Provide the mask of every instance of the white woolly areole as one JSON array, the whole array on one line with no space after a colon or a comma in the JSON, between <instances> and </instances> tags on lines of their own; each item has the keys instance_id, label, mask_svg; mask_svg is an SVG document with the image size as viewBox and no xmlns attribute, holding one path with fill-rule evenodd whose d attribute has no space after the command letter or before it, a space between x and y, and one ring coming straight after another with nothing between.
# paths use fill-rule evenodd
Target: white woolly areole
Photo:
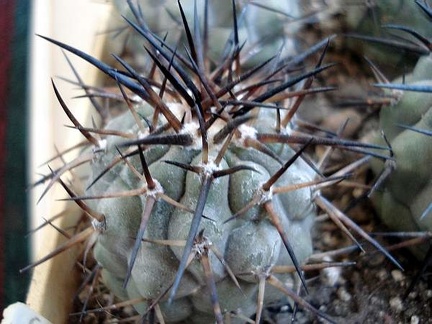
<instances>
[{"instance_id":1,"label":"white woolly areole","mask_svg":"<svg viewBox=\"0 0 432 324\"><path fill-rule=\"evenodd\" d=\"M146 197L152 197L156 200L158 199L159 195L159 194L163 194L164 192L163 188L159 182L155 179L153 179L155 186L153 189L149 189L147 186L147 190L145 194Z\"/></svg>"},{"instance_id":2,"label":"white woolly areole","mask_svg":"<svg viewBox=\"0 0 432 324\"><path fill-rule=\"evenodd\" d=\"M216 165L214 162L210 161L209 162L204 164L204 163L199 164L199 165L203 170L201 174L204 175L210 176L211 175L216 171L221 170L221 167Z\"/></svg>"},{"instance_id":3,"label":"white woolly areole","mask_svg":"<svg viewBox=\"0 0 432 324\"><path fill-rule=\"evenodd\" d=\"M147 130L143 132L144 131L138 130L137 133L137 139L143 139L149 135L149 132Z\"/></svg>"},{"instance_id":4,"label":"white woolly areole","mask_svg":"<svg viewBox=\"0 0 432 324\"><path fill-rule=\"evenodd\" d=\"M106 153L107 149L107 144L108 144L106 139L102 139L98 141L98 145L95 145L92 149L93 154L92 161L92 162L96 162L98 160Z\"/></svg>"},{"instance_id":5,"label":"white woolly areole","mask_svg":"<svg viewBox=\"0 0 432 324\"><path fill-rule=\"evenodd\" d=\"M395 89L391 91L391 97L390 106L392 106L397 105L402 98L404 93L404 91L402 90Z\"/></svg>"},{"instance_id":6,"label":"white woolly areole","mask_svg":"<svg viewBox=\"0 0 432 324\"><path fill-rule=\"evenodd\" d=\"M257 190L256 194L259 198L258 204L262 205L263 204L267 202L272 200L273 196L272 186L268 191L262 189L262 186L259 186L261 187Z\"/></svg>"},{"instance_id":7,"label":"white woolly areole","mask_svg":"<svg viewBox=\"0 0 432 324\"><path fill-rule=\"evenodd\" d=\"M204 238L201 242L193 244L192 251L195 252L195 257L196 259L200 259L203 254L208 247L213 245L213 243L206 237L204 237Z\"/></svg>"},{"instance_id":8,"label":"white woolly areole","mask_svg":"<svg viewBox=\"0 0 432 324\"><path fill-rule=\"evenodd\" d=\"M240 133L240 138L236 140L238 141L240 145L244 145L245 147L245 141L248 139L256 139L257 130L253 127L248 125L242 124L237 128Z\"/></svg>"},{"instance_id":9,"label":"white woolly areole","mask_svg":"<svg viewBox=\"0 0 432 324\"><path fill-rule=\"evenodd\" d=\"M192 122L185 123L180 131L180 134L188 134L192 137L193 141L192 145L186 147L186 148L193 149L201 149L202 147L202 139L200 134L199 136L199 126L198 122L194 121L190 121Z\"/></svg>"},{"instance_id":10,"label":"white woolly areole","mask_svg":"<svg viewBox=\"0 0 432 324\"><path fill-rule=\"evenodd\" d=\"M104 216L103 221L98 221L97 219L93 218L91 222L91 224L96 231L100 232L104 232L106 229L106 220Z\"/></svg>"},{"instance_id":11,"label":"white woolly areole","mask_svg":"<svg viewBox=\"0 0 432 324\"><path fill-rule=\"evenodd\" d=\"M106 139L102 139L98 141L98 145L94 147L93 152L94 153L102 152L106 152L107 145L107 141Z\"/></svg>"}]
</instances>

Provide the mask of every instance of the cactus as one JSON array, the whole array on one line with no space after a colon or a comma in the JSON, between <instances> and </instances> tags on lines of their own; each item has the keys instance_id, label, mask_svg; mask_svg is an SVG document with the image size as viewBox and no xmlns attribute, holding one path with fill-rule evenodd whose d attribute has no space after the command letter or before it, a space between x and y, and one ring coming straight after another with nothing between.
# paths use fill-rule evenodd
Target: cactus
<instances>
[{"instance_id":1,"label":"cactus","mask_svg":"<svg viewBox=\"0 0 432 324\"><path fill-rule=\"evenodd\" d=\"M239 16L237 30L239 44L243 46L241 59L243 68L253 67L278 53L282 57L292 56L299 52L298 43L295 39L295 34L299 31L301 24L295 20L301 16L301 9L297 1L284 0L280 1L259 1L252 3L237 1L237 11ZM165 37L165 41L172 46L179 44L186 44L187 36L179 23L182 18L176 1L157 1L141 0L136 2L143 8L142 14L143 20L148 27L160 37ZM197 8L198 14L203 13L206 9L208 13L206 25L207 30L210 34L210 41L207 58L215 62L219 61L222 55L227 55L228 46L227 40L233 36L232 29L232 7L227 2L210 0L212 1L197 1ZM128 39L126 43L131 53L136 56L135 62L148 62L148 58L142 50L142 40L139 35L133 32L125 35ZM194 14L194 1L188 0L182 2L184 13L192 27ZM116 0L114 2L119 12L124 16L132 19L132 14L126 1ZM184 54L184 49L181 45L178 50ZM199 22L204 26L204 18ZM123 44L118 40L116 44Z\"/></svg>"},{"instance_id":2,"label":"cactus","mask_svg":"<svg viewBox=\"0 0 432 324\"><path fill-rule=\"evenodd\" d=\"M128 164L122 164L110 170L85 193L91 196L116 195L141 188L142 195L126 198L101 199L88 204L91 208L105 214L107 226L94 248L95 259L103 266L103 276L108 287L118 295L133 298L139 296L153 300L169 288L181 261L192 254L199 259L205 259L211 266L213 279L217 284L221 310L234 310L241 306L237 303L242 300L242 313L250 317L255 311L256 279L253 274L258 275L272 265L293 264L285 250L269 213L276 213L283 223L284 235L289 238L303 233L302 237L292 242L293 255L300 263L312 253L310 230L315 213L311 190L307 188L271 198L271 192L263 192L262 187L281 166L274 159L256 149L246 149L240 137L250 136L254 126L266 133L274 132L272 115L261 114L256 117L260 124L248 125L228 147L222 158L217 158L222 149L222 142L214 143L217 133L223 129L220 125L216 126L213 137L208 131L209 153L204 158L200 142L180 148L170 143L145 150L143 154L152 180L148 179L146 184L134 174L133 168L142 171L140 156L129 157ZM167 307L164 302L160 305L167 321L177 321L214 312L204 301L208 289L202 287L206 280L199 261L189 264L182 277L176 294L186 297L174 299L168 314L163 311ZM98 176L117 155L116 146L136 146L114 136L108 136L105 152L93 162L91 180ZM315 172L302 160L296 160L290 168L277 182L281 186L311 181ZM123 114L107 125L107 129L123 131L126 124L130 133L138 135L140 131L130 114ZM183 246L167 246L156 241L182 241L191 238L195 240L184 255ZM282 161L289 161L295 153L286 147L271 147ZM144 111L137 110L138 114L150 120L153 110L144 104ZM191 119L182 126L196 132L197 125ZM225 262L237 276L238 282L229 276ZM243 208L255 200L257 205L243 212ZM177 207L166 198L175 199L183 208ZM271 200L272 207L262 208L258 204L265 204ZM138 305L143 313L148 305ZM188 296L193 290L202 290L192 296ZM149 242L141 244L141 237ZM170 135L160 135L160 140ZM135 242L130 238L139 237ZM124 290L125 279L128 283Z\"/></svg>"},{"instance_id":3,"label":"cactus","mask_svg":"<svg viewBox=\"0 0 432 324\"><path fill-rule=\"evenodd\" d=\"M379 211L383 220L389 227L398 231L430 231L432 227L432 218L428 210L432 195L431 174L428 166L432 156L432 139L426 134L432 130L432 95L429 90L432 84L430 77L432 70L432 59L430 55L420 58L414 70L411 74L404 77L406 84L402 84L402 78L397 79L391 84L380 85L391 89L390 95L396 98L393 104L382 108L380 114L380 126L392 149L394 160L391 164L387 164L385 168L391 168L392 172L385 184L383 192L377 193L379 204ZM416 256L424 256L425 250L415 248ZM375 173L379 173L383 166L378 163L374 165ZM383 143L382 137L379 142Z\"/></svg>"},{"instance_id":4,"label":"cactus","mask_svg":"<svg viewBox=\"0 0 432 324\"><path fill-rule=\"evenodd\" d=\"M388 74L395 72L395 66L412 68L419 56L427 54L427 49L423 46L418 46L415 42L415 38L408 34L398 34L395 30L395 26L403 26L420 34L427 38L431 38L430 22L427 15L420 12L419 7L425 10L427 5L425 0L408 1L404 0L356 1L339 0L329 5L332 14L338 14L337 27L330 26L338 32L343 30L348 37L344 39L348 47L355 52L366 56L375 62L379 63L381 67ZM325 26L327 22L324 20L321 25ZM327 21L333 21L327 17ZM398 73L391 77L397 77Z\"/></svg>"},{"instance_id":5,"label":"cactus","mask_svg":"<svg viewBox=\"0 0 432 324\"><path fill-rule=\"evenodd\" d=\"M383 35L382 25L395 24L408 26L422 34L426 37L432 36L429 28L429 21L425 15L419 14L418 5L422 3L422 0L413 1L395 0L397 1L387 0L382 0L374 2L362 1L355 3L347 1L341 1L339 5L344 14L348 25L353 29L361 33L368 35L374 34L376 36Z\"/></svg>"},{"instance_id":6,"label":"cactus","mask_svg":"<svg viewBox=\"0 0 432 324\"><path fill-rule=\"evenodd\" d=\"M354 163L334 176L325 177L322 172L303 152L311 145L324 145L370 155L370 149L383 150L387 147L345 140L332 136L322 137L301 132L294 117L305 95L332 89L311 87L314 76L333 65L322 65L323 53L314 68L304 70L299 63L316 52L325 51L328 39L297 56L282 55L279 46L264 47L251 66L244 63L236 3L232 1L230 8L231 32L227 39L228 54L215 50L223 58L218 63L207 54L207 43L211 36L202 32L199 8L184 10L179 3L178 13L185 40L178 45L185 51L177 51L170 42L152 33L134 5L130 5L134 14L126 22L145 40L147 53L153 65L145 77L120 57L115 57L122 70L112 67L68 45L46 37L42 37L94 65L116 82L119 88L117 95L125 104L125 111L101 127L85 128L74 117L54 84L54 89L60 104L75 126L86 138L88 143L80 156L41 180L50 180L45 192L58 182L91 219L92 226L70 239L69 245L88 240L106 286L120 299L135 300L134 307L142 316L154 311L160 321L171 322L204 323L229 321L241 322L256 313L256 322L260 320L263 307L284 296L330 321L329 317L316 309L294 293L293 288L301 286L307 289L302 267L312 252L311 230L318 205L353 239L350 229L371 243L397 265L397 261L380 245L328 201L320 192L321 187L341 181L364 159ZM84 163L89 163L88 180L84 192L63 182L60 177ZM193 22L189 22L187 12L193 12ZM267 54L275 49L274 57ZM99 112L103 109L94 101Z\"/></svg>"},{"instance_id":7,"label":"cactus","mask_svg":"<svg viewBox=\"0 0 432 324\"><path fill-rule=\"evenodd\" d=\"M380 127L385 137L379 136L375 141L382 144L388 143L391 148L393 161L388 161L384 164L376 161L371 165L376 174L382 173L382 177L378 181L378 188L384 181L383 190L375 193L375 200L378 205L378 212L385 224L395 230L404 232L417 231L430 231L432 227L432 220L430 213L432 192L431 177L428 165L432 157L432 142L430 136L432 124L432 101L431 86L432 58L430 54L419 58L413 70L410 74L399 77L391 83L381 83L376 86L387 89L385 95L391 99L389 105L382 107L379 115ZM411 33L419 41L430 48L430 43L423 37L421 33L402 26L394 26L398 30ZM424 258L427 246L420 246L411 249L418 258ZM429 25L432 13L429 6L416 0L417 4L429 18Z\"/></svg>"}]
</instances>

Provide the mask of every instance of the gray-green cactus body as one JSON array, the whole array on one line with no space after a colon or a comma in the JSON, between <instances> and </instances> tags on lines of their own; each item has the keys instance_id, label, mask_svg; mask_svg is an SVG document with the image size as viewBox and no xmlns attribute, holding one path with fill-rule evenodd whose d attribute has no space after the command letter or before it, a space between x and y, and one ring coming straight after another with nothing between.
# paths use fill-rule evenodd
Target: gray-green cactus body
<instances>
[{"instance_id":1,"label":"gray-green cactus body","mask_svg":"<svg viewBox=\"0 0 432 324\"><path fill-rule=\"evenodd\" d=\"M338 18L346 24L345 28L350 33L386 41L393 41L393 45L383 45L383 42L377 42L369 40L360 41L357 39L348 38L349 46L367 57L373 61L379 63L380 67L385 70L387 74L392 74L395 78L394 67L398 65L402 68L409 66L414 66L418 56L418 52L407 48L403 49L395 44L398 43L404 43L412 47L418 41L406 32L398 31L388 26L403 26L411 29L427 38L432 37L432 32L430 28L430 21L415 1L405 0L400 0L358 1L354 2L347 0L334 1L336 3L334 11L339 13ZM424 48L420 45L417 50L424 51Z\"/></svg>"},{"instance_id":2,"label":"gray-green cactus body","mask_svg":"<svg viewBox=\"0 0 432 324\"><path fill-rule=\"evenodd\" d=\"M297 1L284 0L280 1L265 1L261 0L250 3L243 1L235 1L237 6L239 43L244 45L243 54L243 67L249 67L254 66L277 54L283 57L292 56L299 52L295 36L301 24L295 19L301 16L301 9ZM142 8L143 16L148 28L161 37L166 37L168 43L172 46L187 43L186 36L181 21L181 17L178 7L177 1L163 1L141 0L137 2ZM233 30L233 13L231 1L208 0L208 8L209 51L208 56L217 64L226 53L226 40L234 37ZM143 39L132 34L128 46L135 55L142 56L137 60L143 62L145 53L142 51ZM194 25L194 1L186 0L181 2L191 27ZM115 1L118 10L125 16L132 17L126 1ZM196 1L198 15L202 26L204 23L204 5L207 1ZM179 51L183 51L180 45Z\"/></svg>"},{"instance_id":3,"label":"gray-green cactus body","mask_svg":"<svg viewBox=\"0 0 432 324\"><path fill-rule=\"evenodd\" d=\"M278 232L266 211L260 203L230 221L225 222L247 205L259 192L261 187L281 166L281 162L289 159L295 153L286 145L268 146L280 160L244 145L242 136L252 136L255 130L274 134L274 113L262 111L257 117L256 123L239 127L240 136L233 140L217 168L225 169L243 165L248 168L214 180L207 198L200 226L207 243L211 245L209 259L222 312L238 312L249 317L256 311L258 284L258 275L275 265L292 265L292 261L285 248ZM191 165L200 165L202 157L202 148L161 145L153 145L143 151L153 179L160 185L161 192L185 206L188 210L175 207L159 197L153 209L127 287L123 288L132 251L146 202L146 194L129 197L105 198L88 201L92 208L104 214L106 218L106 230L100 234L94 249L95 257L103 268L103 277L106 284L121 299L143 297L149 301L135 306L140 313L145 312L152 300L156 299L170 287L178 269L184 246L168 242L184 242L187 237L200 192L201 182L200 176L164 161L171 161ZM198 259L191 262L181 280L180 286L172 304L167 305L165 296L160 304L166 322L186 322L209 323L214 320L213 309L209 299L204 272ZM275 212L279 215L285 232L290 239L297 259L301 262L312 253L310 231L315 215L311 188L305 188L270 197ZM130 164L120 163L105 174L88 189L87 194L93 196L126 192L146 186L133 171L131 165L141 171L140 157L134 156L128 159ZM90 183L118 156L117 148L122 142L117 136L107 136L105 152L99 152L93 162ZM274 185L283 186L312 180L314 172L303 160L298 159ZM110 130L119 130L138 135L139 129L130 113L126 112L113 120L105 127ZM284 295L270 287L266 291L265 303L273 302ZM221 255L240 283L241 291L228 274L226 266L220 260ZM210 147L210 161L214 160L221 146L213 143ZM150 118L150 112L146 103L137 110L143 116ZM292 283L296 276L287 274L278 276L283 282ZM209 130L210 138L221 128L218 124Z\"/></svg>"},{"instance_id":4,"label":"gray-green cactus body","mask_svg":"<svg viewBox=\"0 0 432 324\"><path fill-rule=\"evenodd\" d=\"M431 32L429 28L429 21L426 16L421 14L419 6L415 3L417 1L396 0L385 0L375 1L371 3L367 1L361 1L357 3L342 0L339 2L340 8L346 16L347 21L352 28L367 33L373 32L377 35L382 34L381 25L396 24L410 27L422 34L426 36L432 36Z\"/></svg>"},{"instance_id":5,"label":"gray-green cactus body","mask_svg":"<svg viewBox=\"0 0 432 324\"><path fill-rule=\"evenodd\" d=\"M423 215L432 200L432 174L430 170L430 163L432 159L432 137L415 131L402 126L412 127L416 129L428 131L432 131L432 93L392 90L390 94L397 97L395 104L382 108L380 115L380 125L391 145L395 161L395 169L386 183L384 192L380 194L380 213L385 223L396 230L403 231L432 231L432 214ZM419 60L412 74L405 77L405 84L416 86L432 86L432 81L430 77L432 70L432 58L428 56ZM400 84L404 81L400 78L393 83ZM381 167L375 166L377 172Z\"/></svg>"},{"instance_id":6,"label":"gray-green cactus body","mask_svg":"<svg viewBox=\"0 0 432 324\"><path fill-rule=\"evenodd\" d=\"M289 108L302 100L302 95L289 93L299 89L303 82L321 71L321 67L302 73L304 67L284 59L296 54L291 46L294 42L287 30L287 16L277 12L297 14L297 3L276 1L251 3L235 2L237 10L233 10L232 1L210 0L207 26L202 26L203 1L196 1L199 22L195 27L194 1L142 1L143 16L126 14L129 25L137 35L135 53L147 53L146 60L153 68L140 70L140 64L116 57L118 64L115 68L63 43L51 41L91 63L117 82L121 91L113 90L113 98L123 98L124 112L111 119L105 115L101 129L86 129L70 118L75 125L89 141L87 153L92 156L90 171L84 197L87 213L93 218L95 245L92 253L101 268L103 283L121 300L140 300L132 306L141 314L151 311L168 323L221 323L223 316L232 323L241 323L268 304L290 294L289 288L304 282L301 266L312 253L311 229L316 215L313 184L318 172L302 156L303 148L297 153L291 145ZM307 146L308 136L301 137L296 143ZM238 32L239 39L232 38L233 30ZM184 10L185 18L179 12L179 7Z\"/></svg>"}]
</instances>

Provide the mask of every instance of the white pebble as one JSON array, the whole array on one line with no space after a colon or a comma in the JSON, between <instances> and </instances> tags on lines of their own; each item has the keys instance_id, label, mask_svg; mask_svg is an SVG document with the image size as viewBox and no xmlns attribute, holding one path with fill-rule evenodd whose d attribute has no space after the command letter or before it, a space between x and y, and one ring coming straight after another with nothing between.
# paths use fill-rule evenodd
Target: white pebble
<instances>
[{"instance_id":1,"label":"white pebble","mask_svg":"<svg viewBox=\"0 0 432 324\"><path fill-rule=\"evenodd\" d=\"M338 289L337 294L339 298L343 301L347 302L351 300L352 296L347 292L345 288L342 287Z\"/></svg>"},{"instance_id":2,"label":"white pebble","mask_svg":"<svg viewBox=\"0 0 432 324\"><path fill-rule=\"evenodd\" d=\"M321 239L324 244L327 245L331 245L333 241L333 239L332 235L328 232L324 232L322 235Z\"/></svg>"},{"instance_id":3,"label":"white pebble","mask_svg":"<svg viewBox=\"0 0 432 324\"><path fill-rule=\"evenodd\" d=\"M419 324L420 322L419 317L415 315L413 315L410 320L410 324Z\"/></svg>"},{"instance_id":4,"label":"white pebble","mask_svg":"<svg viewBox=\"0 0 432 324\"><path fill-rule=\"evenodd\" d=\"M383 270L382 270L377 273L377 277L381 280L383 280L387 279L388 275L387 271Z\"/></svg>"},{"instance_id":5,"label":"white pebble","mask_svg":"<svg viewBox=\"0 0 432 324\"><path fill-rule=\"evenodd\" d=\"M401 271L399 270L394 270L392 271L391 272L392 277L395 281L399 282L402 281L405 277Z\"/></svg>"},{"instance_id":6,"label":"white pebble","mask_svg":"<svg viewBox=\"0 0 432 324\"><path fill-rule=\"evenodd\" d=\"M335 267L331 267L323 270L324 279L327 285L334 287L336 284L339 280L341 275L341 268Z\"/></svg>"},{"instance_id":7,"label":"white pebble","mask_svg":"<svg viewBox=\"0 0 432 324\"><path fill-rule=\"evenodd\" d=\"M399 297L394 297L390 299L390 306L397 311L402 311L403 309L402 301L401 300Z\"/></svg>"}]
</instances>

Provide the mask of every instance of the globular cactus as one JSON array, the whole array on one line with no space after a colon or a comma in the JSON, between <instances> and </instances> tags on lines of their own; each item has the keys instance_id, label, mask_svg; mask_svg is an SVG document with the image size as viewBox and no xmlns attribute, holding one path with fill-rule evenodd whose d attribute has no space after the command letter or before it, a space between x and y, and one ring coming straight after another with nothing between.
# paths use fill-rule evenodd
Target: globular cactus
<instances>
[{"instance_id":1,"label":"globular cactus","mask_svg":"<svg viewBox=\"0 0 432 324\"><path fill-rule=\"evenodd\" d=\"M327 39L299 56L282 55L279 49L269 58L268 47L253 67L242 65L243 54L236 2L223 1L230 11L231 32L227 40L227 53L219 53L223 59L217 63L206 54L212 49L211 29L208 34L202 32L202 16L195 7L191 23L181 4L178 9L184 41L179 41L179 51L150 30L137 7L130 4L134 18L126 18L130 26L141 36L152 65L146 76L139 73L120 57L115 57L122 69L114 68L70 46L52 39L44 38L94 65L116 82L120 90L116 95L126 103L126 110L100 128L82 126L73 116L56 87L55 91L61 105L75 126L88 140L88 146L79 157L40 181L50 179L47 190L58 181L92 220L92 227L70 240L76 243L89 238L105 284L118 298L135 300L134 307L142 315L153 311L161 322L209 323L216 321L242 322L255 313L259 323L263 307L285 296L325 318L330 319L299 297L291 288L306 286L302 265L312 252L311 230L318 205L352 238L351 229L378 248L396 264L395 260L376 242L322 196L319 190L324 185L341 181L360 164L356 161L333 177L325 177L319 167L302 153L311 145L325 145L369 155L368 149L386 149L381 146L364 144L341 139L336 136L320 136L302 133L294 117L304 97L315 92L327 91L331 88L311 88L314 76L333 65L322 65L323 55L313 69L305 69L301 64L306 57L326 48ZM91 164L85 191L65 185L61 178L63 174L85 163Z\"/></svg>"},{"instance_id":2,"label":"globular cactus","mask_svg":"<svg viewBox=\"0 0 432 324\"><path fill-rule=\"evenodd\" d=\"M427 37L432 36L429 28L429 20L425 15L419 14L419 5L425 2L422 0L410 1L398 0L394 1L390 0L372 1L360 1L355 3L348 1L340 0L339 4L341 12L351 29L363 34L368 35L382 36L385 32L382 28L383 25L394 24L403 25L412 28Z\"/></svg>"},{"instance_id":3,"label":"globular cactus","mask_svg":"<svg viewBox=\"0 0 432 324\"><path fill-rule=\"evenodd\" d=\"M378 174L382 174L377 186L384 190L375 193L379 214L386 225L395 230L404 232L419 231L430 231L432 227L432 218L430 212L432 200L432 187L429 166L432 156L432 141L431 137L432 121L432 81L431 77L432 69L432 58L430 54L420 57L411 73L398 78L391 83L382 83L377 85L387 89L385 95L390 99L390 104L381 108L379 119L381 132L385 136L379 136L376 141L382 144L388 143L391 148L393 161L387 161L384 165L376 161L372 164L374 171ZM419 31L408 29L404 26L397 26L396 30L407 31L416 37L417 42L421 42L424 49L432 48L427 38L422 36L423 28ZM432 16L432 9L426 4L416 0L417 7L420 7L429 19L427 23L430 27ZM424 257L426 246L411 249L419 257Z\"/></svg>"},{"instance_id":4,"label":"globular cactus","mask_svg":"<svg viewBox=\"0 0 432 324\"><path fill-rule=\"evenodd\" d=\"M427 0L416 0L410 1L400 0L360 1L340 0L329 3L330 12L337 16L338 20L327 17L319 27L336 30L336 32L345 31L344 45L358 54L364 55L375 62L380 64L381 68L388 74L395 72L395 66L401 67L414 66L418 56L427 54L427 49L415 43L415 38L407 33L401 34L394 30L398 27L402 26L408 30L414 31L426 38L432 37L432 33L430 29L430 22L426 15L421 12L427 10ZM333 22L337 21L336 26L325 27L327 22ZM393 78L398 75L394 73Z\"/></svg>"},{"instance_id":5,"label":"globular cactus","mask_svg":"<svg viewBox=\"0 0 432 324\"><path fill-rule=\"evenodd\" d=\"M197 123L190 115L184 122L178 137L173 130L156 136L141 134L131 114L127 113L114 119L105 128L122 132L127 131L139 138L132 144L117 136L107 136L105 152L96 157L92 165L91 181L101 174L118 154L116 146L132 146L134 152L137 143L149 146L143 153L151 178L146 181L135 174L134 169L143 171L138 153L128 159L128 164L123 163L111 169L85 193L91 196L118 195L139 190L140 196L99 199L88 204L106 217L106 229L101 234L94 248L95 259L103 266L103 276L108 287L118 295L127 298L143 297L152 301L165 292L172 285L180 262L190 263L181 278L176 297L169 307L165 302L160 304L166 321L193 320L197 318L213 319L213 311L207 296L209 292L206 286L206 265L211 271L223 312L240 309L243 315L250 316L255 312L258 278L274 265L293 265L271 217L279 217L284 234L291 244L297 263L306 259L312 252L310 232L315 213L311 189L305 188L277 196L263 187L281 166L275 158L247 145L245 141L253 141L255 131L274 134L274 115L261 112L254 122L239 127L227 148L222 148L226 138L220 136L227 124L217 123L207 130L208 154L203 151ZM297 159L276 183L281 187L313 180L314 171L304 161ZM294 151L285 146L271 145L272 153L284 162L294 157ZM154 110L144 104L136 111L143 117L150 119ZM265 297L267 303L280 298L281 294L268 290ZM190 112L184 103L180 106L179 117ZM148 140L166 141L166 145L153 145ZM144 313L149 306L143 303L136 308ZM175 145L175 137L190 144ZM229 269L235 274L238 281L229 277ZM186 246L173 243L187 241ZM177 206L168 199L176 200ZM283 276L284 281L292 276ZM161 127L167 121L161 120Z\"/></svg>"},{"instance_id":6,"label":"globular cactus","mask_svg":"<svg viewBox=\"0 0 432 324\"><path fill-rule=\"evenodd\" d=\"M381 193L376 193L379 197L379 212L384 222L390 227L399 231L430 231L432 227L432 216L429 211L432 194L432 180L429 166L432 158L432 139L427 133L432 131L432 95L430 91L432 84L430 77L432 72L432 59L430 55L420 58L413 72L396 80L391 84L381 86L389 88L394 99L393 104L382 108L380 114L380 127L392 149L394 161L386 163L386 168L390 173ZM375 164L375 170L378 174L382 166ZM420 255L424 254L418 247L415 254ZM379 142L384 143L382 137Z\"/></svg>"}]
</instances>

